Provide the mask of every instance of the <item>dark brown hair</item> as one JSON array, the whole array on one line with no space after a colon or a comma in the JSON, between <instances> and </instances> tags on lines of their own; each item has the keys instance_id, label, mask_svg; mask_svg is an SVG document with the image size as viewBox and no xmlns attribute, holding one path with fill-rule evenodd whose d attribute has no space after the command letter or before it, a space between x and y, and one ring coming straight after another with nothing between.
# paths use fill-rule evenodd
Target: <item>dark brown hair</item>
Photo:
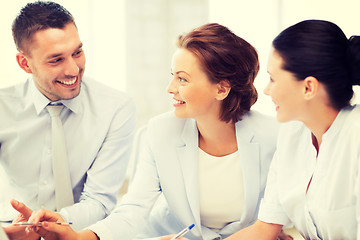
<instances>
[{"instance_id":1,"label":"dark brown hair","mask_svg":"<svg viewBox=\"0 0 360 240\"><path fill-rule=\"evenodd\" d=\"M259 70L259 65L258 56L255 48L243 39L236 35L226 27L216 23L210 23L199 27L188 33L178 38L177 46L193 53L200 61L204 70L208 76L211 82L216 83L223 81L227 81L231 88L229 94L223 101L220 115L220 119L226 122L233 121L234 123L240 120L245 113L249 111L251 106L256 102L258 95L253 83L256 76Z\"/></svg>"},{"instance_id":2,"label":"dark brown hair","mask_svg":"<svg viewBox=\"0 0 360 240\"><path fill-rule=\"evenodd\" d=\"M31 43L33 35L38 31L53 28L63 29L67 23L74 23L74 19L70 12L60 5L56 3L48 1L38 1L33 3L29 3L24 7L23 7L18 15L14 21L12 25L12 32L15 44L18 50L29 54L29 49L25 48L27 44Z\"/></svg>"},{"instance_id":3,"label":"dark brown hair","mask_svg":"<svg viewBox=\"0 0 360 240\"><path fill-rule=\"evenodd\" d=\"M327 91L332 107L338 110L349 105L353 95L352 85L360 85L360 36L352 36L349 40L337 25L331 22L322 20L305 20L289 27L281 32L273 41L273 47L280 55L284 61L282 68L294 74L300 82L309 76L313 76L324 85Z\"/></svg>"}]
</instances>

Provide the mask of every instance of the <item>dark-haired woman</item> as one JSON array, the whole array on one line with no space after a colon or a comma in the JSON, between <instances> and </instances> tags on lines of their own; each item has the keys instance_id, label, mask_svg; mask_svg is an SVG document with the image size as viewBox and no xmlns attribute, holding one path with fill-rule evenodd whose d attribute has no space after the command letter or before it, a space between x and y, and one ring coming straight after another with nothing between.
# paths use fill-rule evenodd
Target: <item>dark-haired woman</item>
<instances>
[{"instance_id":1,"label":"dark-haired woman","mask_svg":"<svg viewBox=\"0 0 360 240\"><path fill-rule=\"evenodd\" d=\"M57 232L61 239L96 239L96 235L101 239L132 239L138 231L142 229L141 238L173 234L192 224L196 225L186 236L192 239L220 239L226 237L256 221L260 202L264 191L269 167L275 148L278 128L275 120L250 109L257 99L257 93L253 83L259 69L258 55L255 49L247 42L219 24L207 24L196 29L178 39L178 48L174 55L172 63L172 79L167 91L173 95L175 111L156 116L149 122L145 136L146 145L140 153L139 162L135 177L127 195L123 198L121 203L109 217L91 226L87 230L76 233L65 227L50 224L41 228ZM46 219L51 213L44 211L31 218L35 223L42 218ZM156 201L156 204L148 220L149 213Z\"/></svg>"},{"instance_id":2,"label":"dark-haired woman","mask_svg":"<svg viewBox=\"0 0 360 240\"><path fill-rule=\"evenodd\" d=\"M235 234L227 239L274 239L283 225L292 222L305 239L360 239L360 107L349 103L353 96L352 85L360 85L360 37L354 36L348 39L337 25L327 21L315 20L307 20L294 25L283 31L273 42L273 48L268 65L270 82L264 92L271 96L276 105L277 119L281 122L289 122L282 126L279 134L277 148L269 173L264 199L260 207L259 220L254 225Z\"/></svg>"}]
</instances>

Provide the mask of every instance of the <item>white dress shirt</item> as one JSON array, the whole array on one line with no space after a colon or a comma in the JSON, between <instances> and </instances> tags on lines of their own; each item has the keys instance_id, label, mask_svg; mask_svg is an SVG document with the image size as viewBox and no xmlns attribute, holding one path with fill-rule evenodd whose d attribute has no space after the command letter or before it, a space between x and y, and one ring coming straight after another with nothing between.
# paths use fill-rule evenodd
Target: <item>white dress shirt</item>
<instances>
[{"instance_id":1,"label":"white dress shirt","mask_svg":"<svg viewBox=\"0 0 360 240\"><path fill-rule=\"evenodd\" d=\"M83 228L103 218L110 213L116 203L118 192L123 182L128 162L135 123L135 108L133 102L124 94L101 84L90 79L84 78L81 87L80 93L76 98L61 101L65 106L60 115L63 124L74 198L76 204L62 209L60 212L67 221L72 221L75 229ZM53 180L51 153L51 119L45 107L49 104L49 99L39 92L31 78L24 83L8 88L0 90L0 170L0 193L0 220L12 220L17 214L8 201L13 198L23 202L35 211L41 208L55 210L54 178Z\"/></svg>"},{"instance_id":2,"label":"white dress shirt","mask_svg":"<svg viewBox=\"0 0 360 240\"><path fill-rule=\"evenodd\" d=\"M331 126L323 136L318 155L312 143L311 131L299 122L292 122L284 124L281 128L278 139L277 150L270 168L264 199L261 204L259 215L259 219L265 222L287 225L291 221L305 239L324 239L328 240L343 239L360 239L359 225L360 221L360 180L359 173L360 151L360 106L346 108L340 111ZM309 184L308 193L306 190Z\"/></svg>"}]
</instances>

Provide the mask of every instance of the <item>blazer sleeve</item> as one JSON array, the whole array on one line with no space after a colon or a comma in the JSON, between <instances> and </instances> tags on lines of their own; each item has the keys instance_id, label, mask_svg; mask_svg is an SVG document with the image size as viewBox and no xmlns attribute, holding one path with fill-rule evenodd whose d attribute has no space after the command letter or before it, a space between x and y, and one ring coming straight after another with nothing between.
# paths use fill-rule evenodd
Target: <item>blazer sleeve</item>
<instances>
[{"instance_id":1,"label":"blazer sleeve","mask_svg":"<svg viewBox=\"0 0 360 240\"><path fill-rule=\"evenodd\" d=\"M153 206L161 191L157 169L150 146L148 132L146 131L144 135L144 144L140 146L138 163L136 172L127 194L123 196L123 198L120 203L108 217L101 221L89 227L89 229L96 233L100 238L102 240L118 240L116 239L128 240L133 239L142 226L144 225Z\"/></svg>"}]
</instances>

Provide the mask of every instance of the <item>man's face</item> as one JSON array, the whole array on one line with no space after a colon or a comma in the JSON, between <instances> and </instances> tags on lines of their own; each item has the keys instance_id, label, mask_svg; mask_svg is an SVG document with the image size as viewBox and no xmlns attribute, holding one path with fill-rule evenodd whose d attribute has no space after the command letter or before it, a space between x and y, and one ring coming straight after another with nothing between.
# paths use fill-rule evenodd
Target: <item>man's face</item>
<instances>
[{"instance_id":1,"label":"man's face","mask_svg":"<svg viewBox=\"0 0 360 240\"><path fill-rule=\"evenodd\" d=\"M18 54L23 54L23 63L19 62L19 55L18 59L20 66L26 62L27 66L25 71L33 74L33 78L36 86L47 98L53 101L64 99L71 99L79 95L81 82L85 67L85 56L82 47L82 43L80 40L77 29L74 23L69 23L62 29L52 28L36 32L33 37L32 42L27 45L29 54L20 53Z\"/></svg>"}]
</instances>

